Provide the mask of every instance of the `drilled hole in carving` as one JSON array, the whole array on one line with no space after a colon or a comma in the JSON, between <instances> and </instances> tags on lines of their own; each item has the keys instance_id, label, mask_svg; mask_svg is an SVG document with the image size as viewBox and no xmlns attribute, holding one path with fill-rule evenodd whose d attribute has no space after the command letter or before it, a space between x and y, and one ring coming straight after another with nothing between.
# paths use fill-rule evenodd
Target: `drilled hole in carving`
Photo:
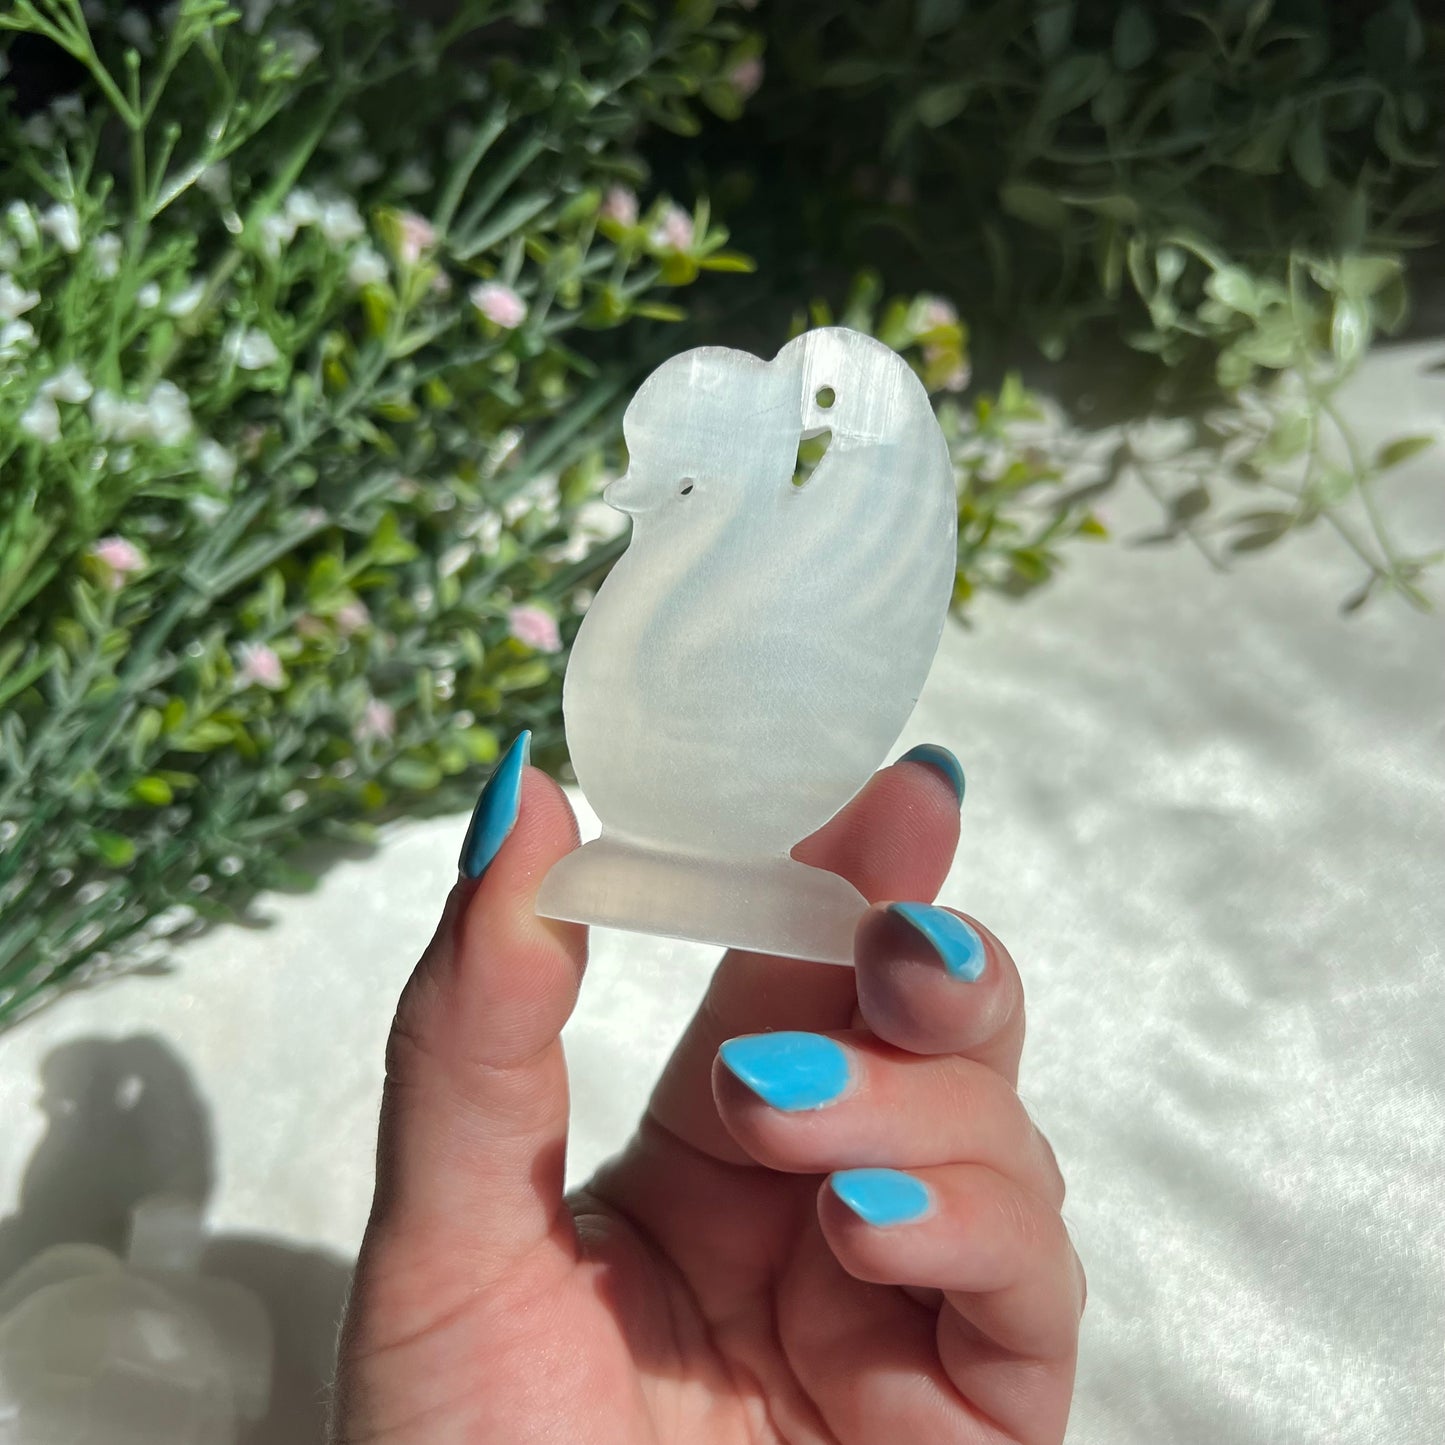
<instances>
[{"instance_id":1,"label":"drilled hole in carving","mask_svg":"<svg viewBox=\"0 0 1445 1445\"><path fill-rule=\"evenodd\" d=\"M680 491L680 495L685 496L689 495L694 489L695 482L690 478L684 478Z\"/></svg>"},{"instance_id":2,"label":"drilled hole in carving","mask_svg":"<svg viewBox=\"0 0 1445 1445\"><path fill-rule=\"evenodd\" d=\"M824 429L815 434L803 437L799 442L792 481L794 486L801 488L809 482L826 454L832 438L831 430Z\"/></svg>"},{"instance_id":3,"label":"drilled hole in carving","mask_svg":"<svg viewBox=\"0 0 1445 1445\"><path fill-rule=\"evenodd\" d=\"M836 391L830 386L824 386L818 390L815 396L815 402L820 408L825 410L831 408L836 400Z\"/></svg>"}]
</instances>

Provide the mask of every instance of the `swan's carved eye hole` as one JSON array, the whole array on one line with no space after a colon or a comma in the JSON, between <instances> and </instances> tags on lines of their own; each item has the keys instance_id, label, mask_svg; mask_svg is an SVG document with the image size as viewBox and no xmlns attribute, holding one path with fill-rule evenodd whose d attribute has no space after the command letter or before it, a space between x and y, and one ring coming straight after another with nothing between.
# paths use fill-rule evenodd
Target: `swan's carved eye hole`
<instances>
[{"instance_id":1,"label":"swan's carved eye hole","mask_svg":"<svg viewBox=\"0 0 1445 1445\"><path fill-rule=\"evenodd\" d=\"M831 386L824 386L818 390L815 396L815 401L819 408L825 410L831 408L836 400L836 392Z\"/></svg>"},{"instance_id":2,"label":"swan's carved eye hole","mask_svg":"<svg viewBox=\"0 0 1445 1445\"><path fill-rule=\"evenodd\" d=\"M693 491L695 483L691 478L684 478L680 493L683 496L687 496Z\"/></svg>"}]
</instances>

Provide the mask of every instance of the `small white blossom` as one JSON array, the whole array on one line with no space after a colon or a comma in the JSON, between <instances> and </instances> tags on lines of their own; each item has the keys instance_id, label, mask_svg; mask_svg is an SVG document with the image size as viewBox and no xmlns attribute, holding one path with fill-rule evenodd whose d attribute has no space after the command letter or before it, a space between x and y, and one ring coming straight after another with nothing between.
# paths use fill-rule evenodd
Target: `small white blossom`
<instances>
[{"instance_id":1,"label":"small white blossom","mask_svg":"<svg viewBox=\"0 0 1445 1445\"><path fill-rule=\"evenodd\" d=\"M917 304L916 315L913 319L913 329L921 333L958 324L959 318L956 307L944 297L933 295L927 295L919 298Z\"/></svg>"},{"instance_id":2,"label":"small white blossom","mask_svg":"<svg viewBox=\"0 0 1445 1445\"><path fill-rule=\"evenodd\" d=\"M242 0L243 22L244 29L252 35L259 33L267 17L275 5L275 0Z\"/></svg>"},{"instance_id":3,"label":"small white blossom","mask_svg":"<svg viewBox=\"0 0 1445 1445\"><path fill-rule=\"evenodd\" d=\"M90 248L97 272L102 278L111 279L117 274L123 245L121 238L113 232L105 232L94 238Z\"/></svg>"},{"instance_id":4,"label":"small white blossom","mask_svg":"<svg viewBox=\"0 0 1445 1445\"><path fill-rule=\"evenodd\" d=\"M676 206L668 206L649 237L655 247L685 252L692 246L694 239L694 224L690 215Z\"/></svg>"},{"instance_id":5,"label":"small white blossom","mask_svg":"<svg viewBox=\"0 0 1445 1445\"><path fill-rule=\"evenodd\" d=\"M194 516L204 525L208 527L214 526L229 510L229 503L223 499L201 494L194 494L188 500L187 505Z\"/></svg>"},{"instance_id":6,"label":"small white blossom","mask_svg":"<svg viewBox=\"0 0 1445 1445\"><path fill-rule=\"evenodd\" d=\"M174 318L183 319L192 315L205 295L206 287L205 282L197 281L174 295L166 304L166 314Z\"/></svg>"},{"instance_id":7,"label":"small white blossom","mask_svg":"<svg viewBox=\"0 0 1445 1445\"><path fill-rule=\"evenodd\" d=\"M35 332L28 322L21 320L13 320L0 325L0 361L12 359L35 343Z\"/></svg>"},{"instance_id":8,"label":"small white blossom","mask_svg":"<svg viewBox=\"0 0 1445 1445\"><path fill-rule=\"evenodd\" d=\"M600 209L601 218L626 226L634 226L638 218L638 199L633 189L620 185L614 185L607 191Z\"/></svg>"},{"instance_id":9,"label":"small white blossom","mask_svg":"<svg viewBox=\"0 0 1445 1445\"><path fill-rule=\"evenodd\" d=\"M514 329L522 324L527 314L527 305L514 289L500 282L480 282L469 291L470 300L480 313L495 324L505 329Z\"/></svg>"},{"instance_id":10,"label":"small white blossom","mask_svg":"<svg viewBox=\"0 0 1445 1445\"><path fill-rule=\"evenodd\" d=\"M281 252L294 238L297 229L295 223L282 212L273 212L262 219L258 228L263 252L273 259L279 256Z\"/></svg>"},{"instance_id":11,"label":"small white blossom","mask_svg":"<svg viewBox=\"0 0 1445 1445\"><path fill-rule=\"evenodd\" d=\"M0 274L0 320L12 321L38 304L40 297L38 292L28 291L14 280L9 274Z\"/></svg>"},{"instance_id":12,"label":"small white blossom","mask_svg":"<svg viewBox=\"0 0 1445 1445\"><path fill-rule=\"evenodd\" d=\"M230 167L227 161L221 160L208 165L198 176L196 185L204 192L218 202L224 200L230 193Z\"/></svg>"},{"instance_id":13,"label":"small white blossom","mask_svg":"<svg viewBox=\"0 0 1445 1445\"><path fill-rule=\"evenodd\" d=\"M242 687L257 685L273 690L279 690L285 686L285 673L280 658L271 647L263 643L247 643L241 645L237 654L238 666L236 674L237 685Z\"/></svg>"},{"instance_id":14,"label":"small white blossom","mask_svg":"<svg viewBox=\"0 0 1445 1445\"><path fill-rule=\"evenodd\" d=\"M77 364L71 362L41 385L40 394L69 403L83 403L91 397L93 388Z\"/></svg>"},{"instance_id":15,"label":"small white blossom","mask_svg":"<svg viewBox=\"0 0 1445 1445\"><path fill-rule=\"evenodd\" d=\"M161 298L161 292L158 283L153 281L144 284L136 292L136 303L143 310L151 310L158 306Z\"/></svg>"},{"instance_id":16,"label":"small white blossom","mask_svg":"<svg viewBox=\"0 0 1445 1445\"><path fill-rule=\"evenodd\" d=\"M313 192L305 187L297 187L289 193L284 203L283 212L294 228L317 224L321 217L321 205Z\"/></svg>"},{"instance_id":17,"label":"small white blossom","mask_svg":"<svg viewBox=\"0 0 1445 1445\"><path fill-rule=\"evenodd\" d=\"M414 212L403 212L399 218L398 252L403 264L414 265L419 261L422 255L436 244L437 237L435 229L426 218Z\"/></svg>"},{"instance_id":18,"label":"small white blossom","mask_svg":"<svg viewBox=\"0 0 1445 1445\"><path fill-rule=\"evenodd\" d=\"M164 446L177 446L190 435L193 426L188 397L171 381L160 381L152 390L146 404L150 434Z\"/></svg>"},{"instance_id":19,"label":"small white blossom","mask_svg":"<svg viewBox=\"0 0 1445 1445\"><path fill-rule=\"evenodd\" d=\"M333 615L333 620L339 632L348 638L371 623L371 614L363 601L353 597L338 607Z\"/></svg>"},{"instance_id":20,"label":"small white blossom","mask_svg":"<svg viewBox=\"0 0 1445 1445\"><path fill-rule=\"evenodd\" d=\"M248 328L233 332L228 339L227 348L237 366L247 370L261 370L280 360L280 354L275 344L266 332L257 328Z\"/></svg>"},{"instance_id":21,"label":"small white blossom","mask_svg":"<svg viewBox=\"0 0 1445 1445\"><path fill-rule=\"evenodd\" d=\"M757 57L750 57L739 62L729 73L728 78L737 94L743 99L750 98L760 87L763 81L765 70L763 61Z\"/></svg>"},{"instance_id":22,"label":"small white blossom","mask_svg":"<svg viewBox=\"0 0 1445 1445\"><path fill-rule=\"evenodd\" d=\"M365 705L361 716L353 728L353 735L357 742L388 741L395 735L396 721L394 708L373 696Z\"/></svg>"},{"instance_id":23,"label":"small white blossom","mask_svg":"<svg viewBox=\"0 0 1445 1445\"><path fill-rule=\"evenodd\" d=\"M380 285L386 281L388 274L385 260L375 248L368 244L363 244L353 254L348 264L347 279L352 286L358 289L368 285Z\"/></svg>"},{"instance_id":24,"label":"small white blossom","mask_svg":"<svg viewBox=\"0 0 1445 1445\"><path fill-rule=\"evenodd\" d=\"M8 224L22 246L28 249L37 245L39 240L39 232L34 211L26 202L16 200L10 203L6 212Z\"/></svg>"},{"instance_id":25,"label":"small white blossom","mask_svg":"<svg viewBox=\"0 0 1445 1445\"><path fill-rule=\"evenodd\" d=\"M307 69L321 53L322 46L311 32L299 27L288 27L276 31L275 38L279 48L287 57L298 72Z\"/></svg>"},{"instance_id":26,"label":"small white blossom","mask_svg":"<svg viewBox=\"0 0 1445 1445\"><path fill-rule=\"evenodd\" d=\"M60 418L58 409L53 399L44 395L36 397L19 418L20 429L35 440L49 444L58 440L60 433Z\"/></svg>"},{"instance_id":27,"label":"small white blossom","mask_svg":"<svg viewBox=\"0 0 1445 1445\"><path fill-rule=\"evenodd\" d=\"M50 117L42 112L37 112L28 118L20 128L21 138L38 149L48 149L54 144L56 137L56 127Z\"/></svg>"},{"instance_id":28,"label":"small white blossom","mask_svg":"<svg viewBox=\"0 0 1445 1445\"><path fill-rule=\"evenodd\" d=\"M322 207L317 223L319 230L327 242L334 246L342 246L359 239L365 234L365 224L354 202L344 197L327 201Z\"/></svg>"},{"instance_id":29,"label":"small white blossom","mask_svg":"<svg viewBox=\"0 0 1445 1445\"><path fill-rule=\"evenodd\" d=\"M61 129L73 136L77 135L81 130L84 114L83 102L79 96L74 94L57 96L51 103L49 109L52 116Z\"/></svg>"},{"instance_id":30,"label":"small white blossom","mask_svg":"<svg viewBox=\"0 0 1445 1445\"><path fill-rule=\"evenodd\" d=\"M75 254L80 249L81 241L79 217L75 207L67 203L58 203L48 208L40 217L40 228L51 235L61 249L68 254Z\"/></svg>"},{"instance_id":31,"label":"small white blossom","mask_svg":"<svg viewBox=\"0 0 1445 1445\"><path fill-rule=\"evenodd\" d=\"M221 488L229 488L234 478L237 468L236 457L212 438L205 438L197 445L196 456L197 470L205 480Z\"/></svg>"}]
</instances>

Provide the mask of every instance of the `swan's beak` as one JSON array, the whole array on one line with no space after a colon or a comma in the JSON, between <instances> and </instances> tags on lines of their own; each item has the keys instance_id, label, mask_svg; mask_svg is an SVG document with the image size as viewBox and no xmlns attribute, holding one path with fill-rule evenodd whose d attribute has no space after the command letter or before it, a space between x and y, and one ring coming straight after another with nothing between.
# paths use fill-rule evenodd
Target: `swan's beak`
<instances>
[{"instance_id":1,"label":"swan's beak","mask_svg":"<svg viewBox=\"0 0 1445 1445\"><path fill-rule=\"evenodd\" d=\"M646 491L630 470L605 487L601 498L614 509L629 515L634 515L646 509Z\"/></svg>"}]
</instances>

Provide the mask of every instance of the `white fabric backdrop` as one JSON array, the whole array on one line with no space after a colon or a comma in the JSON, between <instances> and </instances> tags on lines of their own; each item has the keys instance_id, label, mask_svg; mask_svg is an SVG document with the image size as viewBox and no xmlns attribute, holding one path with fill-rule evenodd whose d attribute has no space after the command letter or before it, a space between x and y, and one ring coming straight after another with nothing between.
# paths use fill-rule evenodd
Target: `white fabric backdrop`
<instances>
[{"instance_id":1,"label":"white fabric backdrop","mask_svg":"<svg viewBox=\"0 0 1445 1445\"><path fill-rule=\"evenodd\" d=\"M1188 549L1075 548L1069 572L1026 605L986 604L974 632L952 628L904 742L941 741L959 753L969 777L963 842L942 899L979 915L1012 946L1030 997L1022 1095L1054 1142L1071 1187L1066 1213L1091 1279L1070 1442L1083 1445L1435 1445L1445 1436L1445 980L1440 957L1445 850L1444 622L1386 602L1347 622L1334 611L1357 571L1334 538L1303 536L1215 576ZM267 929L225 928L185 945L173 976L133 978L73 996L0 1039L0 1270L57 1237L113 1238L122 1205L173 1176L210 1184L215 1265L260 1288L278 1318L284 1363L275 1411L254 1439L273 1445L318 1439L318 1396L347 1268L367 1215L383 1041L396 996L450 884L464 818L397 827L374 857L335 865L315 895L269 900ZM576 1095L569 1174L575 1182L622 1142L715 959L706 948L612 935L599 937L579 1011L565 1033ZM1439 344L1375 357L1350 402L1369 436L1440 427L1445 382L1424 372ZM1425 455L1385 483L1402 536L1441 542L1443 457ZM1123 536L1147 529L1153 503L1125 495L1108 503Z\"/></svg>"}]
</instances>

